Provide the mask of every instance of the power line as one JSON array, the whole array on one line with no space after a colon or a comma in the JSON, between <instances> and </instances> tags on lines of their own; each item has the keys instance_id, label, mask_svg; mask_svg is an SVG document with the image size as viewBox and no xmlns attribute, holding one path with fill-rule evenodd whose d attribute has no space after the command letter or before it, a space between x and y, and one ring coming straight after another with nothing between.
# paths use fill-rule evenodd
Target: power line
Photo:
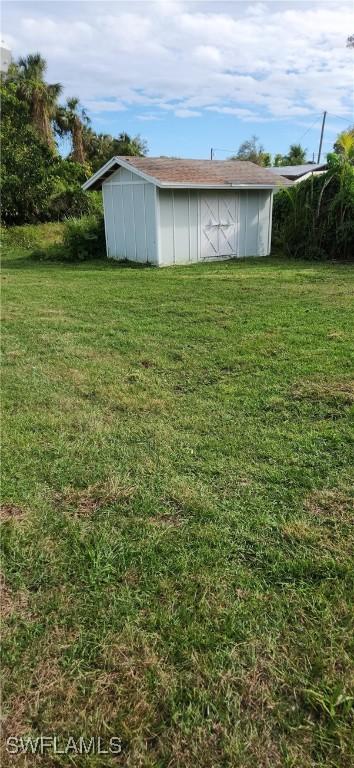
<instances>
[{"instance_id":1,"label":"power line","mask_svg":"<svg viewBox=\"0 0 354 768\"><path fill-rule=\"evenodd\" d=\"M299 144L305 136L311 131L322 117L322 123L320 143L319 148L318 155L320 158L321 154L326 154L322 150L322 145L324 138L324 130L325 120L327 115L343 121L348 124L349 120L341 116L326 111L317 115L314 121L301 135L298 140ZM213 160L216 151L221 152L236 154L237 150L233 149L229 149L219 148L212 147L210 151L210 159ZM326 140L325 143L329 143Z\"/></svg>"},{"instance_id":2,"label":"power line","mask_svg":"<svg viewBox=\"0 0 354 768\"><path fill-rule=\"evenodd\" d=\"M312 129L322 116L322 113L318 115L317 116L315 120L312 124L312 125L308 127L300 137L298 140L300 142L307 133Z\"/></svg>"},{"instance_id":3,"label":"power line","mask_svg":"<svg viewBox=\"0 0 354 768\"><path fill-rule=\"evenodd\" d=\"M345 121L348 125L349 119L350 118L346 118L336 115L333 113L328 112L328 113L331 117L335 117L336 118Z\"/></svg>"}]
</instances>

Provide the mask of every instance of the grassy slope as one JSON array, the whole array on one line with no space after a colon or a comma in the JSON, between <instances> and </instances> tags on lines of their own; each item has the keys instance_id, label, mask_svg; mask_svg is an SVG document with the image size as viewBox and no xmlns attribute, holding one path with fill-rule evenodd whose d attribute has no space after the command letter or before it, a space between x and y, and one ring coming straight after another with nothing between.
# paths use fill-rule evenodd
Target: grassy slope
<instances>
[{"instance_id":1,"label":"grassy slope","mask_svg":"<svg viewBox=\"0 0 354 768\"><path fill-rule=\"evenodd\" d=\"M348 766L350 761L350 660L351 542L350 538L352 437L350 415L354 397L350 354L353 328L353 268L258 259L162 270L93 265L67 266L30 263L13 250L4 271L3 458L5 609L4 663L10 672L4 688L10 734L119 735L126 743L122 765L173 768L229 766L233 768ZM113 766L118 761L98 756L89 758L72 757L72 765ZM40 766L54 765L51 757L43 757Z\"/></svg>"}]
</instances>

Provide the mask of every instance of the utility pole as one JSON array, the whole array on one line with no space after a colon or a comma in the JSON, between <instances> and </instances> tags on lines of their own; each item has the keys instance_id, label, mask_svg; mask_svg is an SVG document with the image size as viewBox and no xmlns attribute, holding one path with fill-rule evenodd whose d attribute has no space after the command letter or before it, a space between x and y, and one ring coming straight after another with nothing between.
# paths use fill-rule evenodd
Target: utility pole
<instances>
[{"instance_id":1,"label":"utility pole","mask_svg":"<svg viewBox=\"0 0 354 768\"><path fill-rule=\"evenodd\" d=\"M210 160L212 161L213 159L214 151L212 147L210 150Z\"/></svg>"},{"instance_id":2,"label":"utility pole","mask_svg":"<svg viewBox=\"0 0 354 768\"><path fill-rule=\"evenodd\" d=\"M325 123L327 112L328 111L324 111L323 115L321 131L320 140L319 146L317 163L319 164L320 162L322 147L324 131Z\"/></svg>"}]
</instances>

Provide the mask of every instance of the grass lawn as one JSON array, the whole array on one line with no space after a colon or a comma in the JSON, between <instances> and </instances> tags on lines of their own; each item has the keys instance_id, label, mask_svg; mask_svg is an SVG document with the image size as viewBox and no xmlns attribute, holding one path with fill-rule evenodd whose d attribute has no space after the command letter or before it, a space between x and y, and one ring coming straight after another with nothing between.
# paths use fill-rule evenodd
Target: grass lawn
<instances>
[{"instance_id":1,"label":"grass lawn","mask_svg":"<svg viewBox=\"0 0 354 768\"><path fill-rule=\"evenodd\" d=\"M13 758L5 754L3 764L149 768L272 768L349 767L351 760L352 599L353 423L353 267L266 259L243 260L158 270L103 264L59 265L31 261L24 247L8 247L3 270L3 617L3 705L7 735L37 735L122 737L122 757L104 755Z\"/></svg>"}]
</instances>

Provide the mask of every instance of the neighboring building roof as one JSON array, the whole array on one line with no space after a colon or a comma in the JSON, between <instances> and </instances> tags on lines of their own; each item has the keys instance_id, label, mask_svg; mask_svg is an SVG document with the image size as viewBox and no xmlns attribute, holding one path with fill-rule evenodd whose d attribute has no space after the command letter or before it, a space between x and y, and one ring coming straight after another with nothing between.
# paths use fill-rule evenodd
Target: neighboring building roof
<instances>
[{"instance_id":1,"label":"neighboring building roof","mask_svg":"<svg viewBox=\"0 0 354 768\"><path fill-rule=\"evenodd\" d=\"M83 189L96 189L101 187L103 182L120 166L130 170L159 187L176 188L228 188L232 187L247 188L273 188L281 186L289 186L290 182L278 174L274 174L272 169L264 168L248 161L229 161L176 159L141 157L115 156L83 185Z\"/></svg>"},{"instance_id":2,"label":"neighboring building roof","mask_svg":"<svg viewBox=\"0 0 354 768\"><path fill-rule=\"evenodd\" d=\"M289 179L294 180L306 175L310 173L315 173L321 171L327 170L327 163L322 163L318 164L312 163L308 163L306 164L285 166L271 167L272 172L278 175L284 176Z\"/></svg>"}]
</instances>

